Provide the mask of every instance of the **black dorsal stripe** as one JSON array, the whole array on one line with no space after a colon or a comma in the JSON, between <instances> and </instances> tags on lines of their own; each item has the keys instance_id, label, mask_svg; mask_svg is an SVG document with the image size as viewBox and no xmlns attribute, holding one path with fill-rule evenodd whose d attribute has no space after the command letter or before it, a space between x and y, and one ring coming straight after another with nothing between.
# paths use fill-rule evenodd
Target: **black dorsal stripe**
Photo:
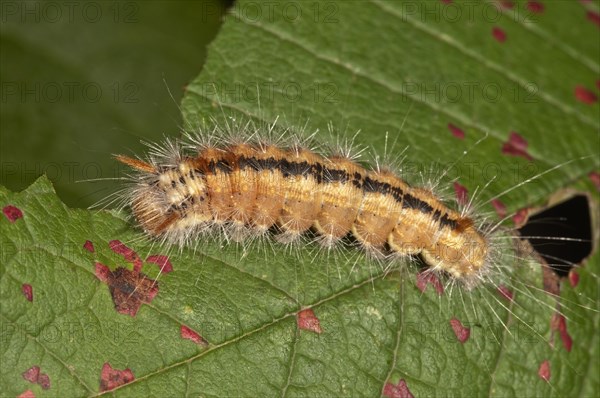
<instances>
[{"instance_id":1,"label":"black dorsal stripe","mask_svg":"<svg viewBox=\"0 0 600 398\"><path fill-rule=\"evenodd\" d=\"M237 160L237 165L240 170L249 169L256 171L270 170L279 172L286 178L297 176L311 177L320 184L338 182L351 184L367 193L378 193L392 196L405 209L414 209L426 214L431 214L434 221L439 223L443 227L447 227L454 230L458 229L458 220L450 218L448 214L436 209L430 204L416 197L408 192L404 192L402 188L394 186L389 183L376 180L357 172L350 174L344 170L329 168L319 162L310 163L306 161L297 162L284 159L276 159L272 157L261 159L253 157L240 156ZM214 174L218 171L228 174L234 170L226 160L221 159L216 161L212 160L208 162L208 171Z\"/></svg>"}]
</instances>

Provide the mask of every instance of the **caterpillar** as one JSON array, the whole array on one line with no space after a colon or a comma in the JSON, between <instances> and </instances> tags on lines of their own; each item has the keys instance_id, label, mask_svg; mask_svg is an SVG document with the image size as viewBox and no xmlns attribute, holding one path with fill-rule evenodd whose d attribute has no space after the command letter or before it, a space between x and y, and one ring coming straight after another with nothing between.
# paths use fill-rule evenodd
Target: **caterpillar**
<instances>
[{"instance_id":1,"label":"caterpillar","mask_svg":"<svg viewBox=\"0 0 600 398\"><path fill-rule=\"evenodd\" d=\"M116 160L130 167L138 173L127 200L138 223L148 235L167 242L185 245L205 233L219 229L236 242L275 230L276 241L293 242L309 231L316 233L318 242L325 248L331 248L348 235L369 255L376 258L393 258L419 255L430 268L447 274L471 288L481 280L493 259L489 238L494 229L477 224L466 209L461 212L452 209L428 189L411 186L387 168L379 166L368 169L357 163L349 153L341 151L325 154L315 151L299 139L287 146L262 138L255 133L246 138L220 139L217 143L190 137L186 140L168 141L162 148L158 147L145 159L116 154Z\"/></svg>"}]
</instances>

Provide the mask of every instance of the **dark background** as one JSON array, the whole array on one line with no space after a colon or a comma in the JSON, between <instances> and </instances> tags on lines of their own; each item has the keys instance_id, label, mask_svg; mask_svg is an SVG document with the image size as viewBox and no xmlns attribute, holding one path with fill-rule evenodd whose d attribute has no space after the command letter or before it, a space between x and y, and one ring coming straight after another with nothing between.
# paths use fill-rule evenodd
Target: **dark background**
<instances>
[{"instance_id":1,"label":"dark background","mask_svg":"<svg viewBox=\"0 0 600 398\"><path fill-rule=\"evenodd\" d=\"M206 57L206 47L218 32L225 9L225 1L203 0L199 1L114 1L34 2L6 1L1 3L0 57L1 79L0 144L1 166L0 183L12 190L22 190L44 173L52 180L60 198L70 207L88 207L118 189L120 183L114 179L123 174L111 156L116 153L134 154L145 150L139 140L153 141L178 134L181 118L178 107L185 85L200 73ZM109 179L97 182L81 182L89 179Z\"/></svg>"}]
</instances>

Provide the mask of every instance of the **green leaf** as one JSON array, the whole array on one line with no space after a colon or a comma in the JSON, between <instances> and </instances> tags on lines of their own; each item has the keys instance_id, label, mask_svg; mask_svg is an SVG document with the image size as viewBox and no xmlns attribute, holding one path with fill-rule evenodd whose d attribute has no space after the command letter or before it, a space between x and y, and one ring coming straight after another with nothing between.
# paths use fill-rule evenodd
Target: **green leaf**
<instances>
[{"instance_id":1,"label":"green leaf","mask_svg":"<svg viewBox=\"0 0 600 398\"><path fill-rule=\"evenodd\" d=\"M590 396L598 395L598 276L600 261L596 252L579 271L580 283L574 289L564 285L562 301L573 346L569 353L549 328L555 302L541 291L541 276L534 260L521 265L514 277L531 288L516 292L512 302L498 296L493 287L464 291L457 286L439 297L430 286L423 294L416 286L416 266L399 262L387 270L349 247L328 254L311 245L291 249L275 245L254 245L249 248L203 240L195 249L169 250L149 243L118 213L67 209L56 197L47 179L42 178L20 195L1 190L0 204L18 206L24 217L12 223L1 217L2 389L15 396L30 388L39 396L77 396L98 394L103 363L133 372L136 380L116 390L119 395L294 396L381 396L386 384L404 379L413 395ZM483 211L493 211L487 200L550 167L575 160L501 197L510 211L541 202L557 189L572 186L598 197L586 175L600 165L597 157L580 160L598 146L598 104L582 104L572 94L576 84L592 87L598 74L598 44L596 27L586 20L582 5L547 1L542 15L527 14L524 2L492 21L478 13L449 21L450 6L464 10L468 4L374 2L260 3L238 2L210 50L207 64L197 80L190 84L183 102L184 122L192 126L248 120L270 123L279 115L278 126L311 132L319 128L318 139L329 141L328 124L350 137L360 129L355 141L383 154L388 132L390 161L403 156L403 177L418 183L421 173L435 180L448 168L439 185L450 186L454 177L472 193L499 174L479 195ZM93 274L98 261L112 268L130 265L108 247L114 238L126 243L144 259L150 254L169 254L175 272L160 275L158 296L132 317L115 312L108 287ZM501 147L513 130L527 139L534 162L502 154ZM442 95L452 85L464 87L475 84L500 87L501 95L494 103L479 90L454 100ZM320 321L321 334L297 328L297 311L309 306ZM50 391L25 381L21 374L35 364L51 378ZM456 318L472 330L469 339L461 345L451 330L449 319ZM188 326L209 342L207 348L180 337L180 326ZM539 364L548 359L552 376L547 383L538 376ZM508 36L503 44L493 40L491 27L500 26ZM447 123L457 125L467 133L464 142L452 136ZM29 303L21 292L23 283L33 286L33 301ZM156 266L145 263L143 272L156 278ZM94 254L82 248L87 239L95 244Z\"/></svg>"}]
</instances>

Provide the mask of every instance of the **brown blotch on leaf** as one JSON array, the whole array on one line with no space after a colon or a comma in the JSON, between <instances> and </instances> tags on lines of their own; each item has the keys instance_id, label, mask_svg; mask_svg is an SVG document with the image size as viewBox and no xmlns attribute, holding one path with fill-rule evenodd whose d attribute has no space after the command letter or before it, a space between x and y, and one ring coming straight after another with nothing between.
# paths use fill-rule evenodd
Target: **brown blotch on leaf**
<instances>
[{"instance_id":1,"label":"brown blotch on leaf","mask_svg":"<svg viewBox=\"0 0 600 398\"><path fill-rule=\"evenodd\" d=\"M313 309L307 309L300 311L297 315L297 323L299 328L303 330L308 330L314 332L318 334L322 333L322 328L321 328L319 320L314 313Z\"/></svg>"},{"instance_id":2,"label":"brown blotch on leaf","mask_svg":"<svg viewBox=\"0 0 600 398\"><path fill-rule=\"evenodd\" d=\"M542 267L542 271L543 287L546 292L550 293L553 297L558 298L560 295L560 278L558 275L536 251L535 256L536 260L540 263Z\"/></svg>"},{"instance_id":3,"label":"brown blotch on leaf","mask_svg":"<svg viewBox=\"0 0 600 398\"><path fill-rule=\"evenodd\" d=\"M105 283L107 283L116 309L119 313L135 316L140 307L144 303L150 303L158 293L159 289L158 282L149 278L144 274L129 270L120 266L114 271L109 271L107 276L104 271L100 273L106 277ZM98 276L98 262L96 265L97 269L96 274Z\"/></svg>"},{"instance_id":4,"label":"brown blotch on leaf","mask_svg":"<svg viewBox=\"0 0 600 398\"><path fill-rule=\"evenodd\" d=\"M557 273L553 271L553 270L544 259L533 247L527 239L519 239L515 241L517 252L520 258L531 258L536 261L542 269L542 275L543 289L552 296L557 299L560 295L560 278Z\"/></svg>"},{"instance_id":5,"label":"brown blotch on leaf","mask_svg":"<svg viewBox=\"0 0 600 398\"><path fill-rule=\"evenodd\" d=\"M122 370L114 369L107 361L103 366L101 374L100 387L101 392L112 390L118 387L131 382L136 379L132 372L129 368Z\"/></svg>"}]
</instances>

